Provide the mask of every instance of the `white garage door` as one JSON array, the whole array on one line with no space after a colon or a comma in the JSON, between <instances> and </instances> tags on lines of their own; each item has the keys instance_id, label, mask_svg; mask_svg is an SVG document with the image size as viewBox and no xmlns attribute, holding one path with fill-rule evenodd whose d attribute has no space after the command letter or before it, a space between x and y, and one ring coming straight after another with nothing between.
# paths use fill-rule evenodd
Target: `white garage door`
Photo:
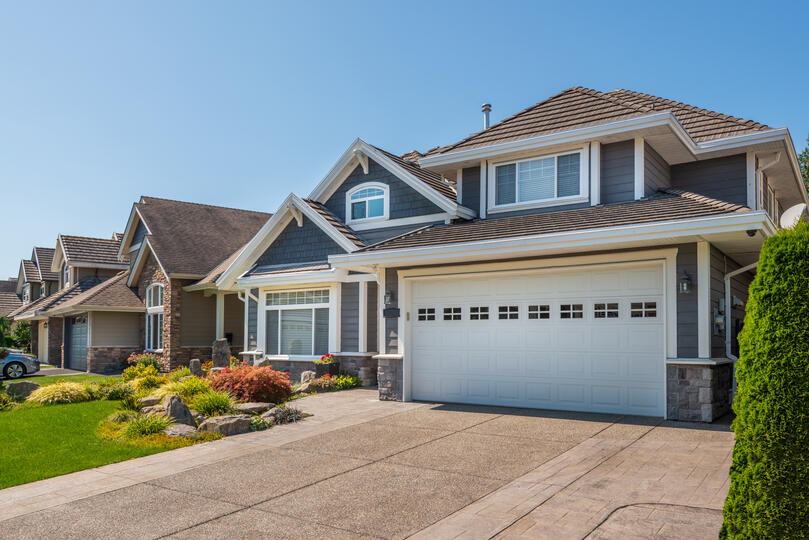
<instances>
[{"instance_id":1,"label":"white garage door","mask_svg":"<svg viewBox=\"0 0 809 540\"><path fill-rule=\"evenodd\" d=\"M413 279L411 283L411 304L409 329L412 399L662 416L664 404L664 338L663 273L661 264L572 268L572 269L513 274L482 275L448 278Z\"/></svg>"}]
</instances>

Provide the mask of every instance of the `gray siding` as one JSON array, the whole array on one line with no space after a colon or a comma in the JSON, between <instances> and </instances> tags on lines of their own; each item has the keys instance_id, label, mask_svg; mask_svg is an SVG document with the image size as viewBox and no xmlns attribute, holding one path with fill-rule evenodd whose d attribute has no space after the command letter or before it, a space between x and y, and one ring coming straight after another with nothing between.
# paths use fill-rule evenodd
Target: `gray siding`
<instances>
[{"instance_id":1,"label":"gray siding","mask_svg":"<svg viewBox=\"0 0 809 540\"><path fill-rule=\"evenodd\" d=\"M698 331L697 326L698 316L697 299L698 295L697 270L697 243L678 245L677 264L677 279L678 283L686 271L692 282L692 291L688 294L677 293L677 355L681 358L696 358L698 354L698 345L697 341Z\"/></svg>"},{"instance_id":2,"label":"gray siding","mask_svg":"<svg viewBox=\"0 0 809 540\"><path fill-rule=\"evenodd\" d=\"M398 318L385 318L384 336L386 348L384 352L394 354L398 353ZM398 307L399 294L398 287L398 270L389 268L385 270L385 284L386 290L391 292L394 299L392 303L389 307L394 308ZM384 291L380 291L380 294L384 294Z\"/></svg>"},{"instance_id":3,"label":"gray siding","mask_svg":"<svg viewBox=\"0 0 809 540\"><path fill-rule=\"evenodd\" d=\"M257 346L257 326L258 304L257 302L248 296L248 320L247 329L248 333L247 340L247 348L250 350L256 350ZM258 299L259 289L253 289L249 292Z\"/></svg>"},{"instance_id":4,"label":"gray siding","mask_svg":"<svg viewBox=\"0 0 809 540\"><path fill-rule=\"evenodd\" d=\"M479 215L480 207L480 167L463 168L462 175L462 197L461 204L466 207L476 211Z\"/></svg>"},{"instance_id":5,"label":"gray siding","mask_svg":"<svg viewBox=\"0 0 809 540\"><path fill-rule=\"evenodd\" d=\"M341 321L340 325L341 343L340 350L348 352L357 352L359 349L359 282L352 282L341 284Z\"/></svg>"},{"instance_id":6,"label":"gray siding","mask_svg":"<svg viewBox=\"0 0 809 540\"><path fill-rule=\"evenodd\" d=\"M142 221L138 220L138 224L133 234L133 237L131 241L130 245L135 245L141 242L147 233L147 229Z\"/></svg>"},{"instance_id":7,"label":"gray siding","mask_svg":"<svg viewBox=\"0 0 809 540\"><path fill-rule=\"evenodd\" d=\"M342 221L346 220L345 209L346 192L357 185L369 182L377 182L389 185L390 195L390 219L404 218L443 212L443 210L427 199L386 169L372 160L369 160L369 174L364 174L362 167L358 166L346 179L324 205Z\"/></svg>"},{"instance_id":8,"label":"gray siding","mask_svg":"<svg viewBox=\"0 0 809 540\"><path fill-rule=\"evenodd\" d=\"M606 144L601 147L601 202L605 204L634 200L634 141L630 140L618 143Z\"/></svg>"},{"instance_id":9,"label":"gray siding","mask_svg":"<svg viewBox=\"0 0 809 540\"><path fill-rule=\"evenodd\" d=\"M366 351L377 352L378 346L378 297L377 293L378 287L376 282L369 282L367 290L367 311L366 318L367 330L366 339L367 343L366 347Z\"/></svg>"},{"instance_id":10,"label":"gray siding","mask_svg":"<svg viewBox=\"0 0 809 540\"><path fill-rule=\"evenodd\" d=\"M257 265L262 266L292 263L315 262L326 262L329 255L334 254L345 253L345 250L316 225L305 217L303 217L303 226L298 228L297 221L292 220L271 245L257 260Z\"/></svg>"},{"instance_id":11,"label":"gray siding","mask_svg":"<svg viewBox=\"0 0 809 540\"><path fill-rule=\"evenodd\" d=\"M671 172L670 167L666 161L649 145L645 143L644 158L644 171L645 195L648 196L658 191L671 187Z\"/></svg>"},{"instance_id":12,"label":"gray siding","mask_svg":"<svg viewBox=\"0 0 809 540\"><path fill-rule=\"evenodd\" d=\"M416 224L394 227L389 227L370 230L358 231L353 232L364 242L369 245L381 242L386 240L426 226L435 223L443 224L444 220L436 222Z\"/></svg>"},{"instance_id":13,"label":"gray siding","mask_svg":"<svg viewBox=\"0 0 809 540\"><path fill-rule=\"evenodd\" d=\"M724 298L724 275L741 267L736 261L727 256L716 247L711 246L711 294L710 315L713 319L714 310L718 307L720 298ZM746 304L748 297L748 291L753 275L748 272L737 276L731 282L731 295L742 300ZM731 318L732 352L738 353L738 344L736 340L745 315L745 308L740 306L732 309ZM725 331L714 332L712 326L711 351L712 357L725 357Z\"/></svg>"},{"instance_id":14,"label":"gray siding","mask_svg":"<svg viewBox=\"0 0 809 540\"><path fill-rule=\"evenodd\" d=\"M676 165L671 167L671 180L673 188L693 192L717 199L733 203L747 205L746 157L743 153L735 156L724 157Z\"/></svg>"}]
</instances>

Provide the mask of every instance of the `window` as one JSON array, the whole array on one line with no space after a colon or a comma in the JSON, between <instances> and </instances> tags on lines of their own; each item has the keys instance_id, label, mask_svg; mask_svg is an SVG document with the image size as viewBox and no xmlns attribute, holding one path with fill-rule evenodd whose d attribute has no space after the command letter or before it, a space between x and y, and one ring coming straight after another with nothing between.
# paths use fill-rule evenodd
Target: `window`
<instances>
[{"instance_id":1,"label":"window","mask_svg":"<svg viewBox=\"0 0 809 540\"><path fill-rule=\"evenodd\" d=\"M46 296L47 290L47 284L44 282L42 282L40 288L40 298L42 298Z\"/></svg>"},{"instance_id":2,"label":"window","mask_svg":"<svg viewBox=\"0 0 809 540\"><path fill-rule=\"evenodd\" d=\"M354 188L347 193L347 209L346 213L348 222L353 222L377 219L387 219L388 215L388 186L380 183L366 183Z\"/></svg>"},{"instance_id":3,"label":"window","mask_svg":"<svg viewBox=\"0 0 809 540\"><path fill-rule=\"evenodd\" d=\"M489 320L489 306L476 306L474 307L470 307L470 320Z\"/></svg>"},{"instance_id":4,"label":"window","mask_svg":"<svg viewBox=\"0 0 809 540\"><path fill-rule=\"evenodd\" d=\"M435 321L435 308L419 308L417 313L418 317L417 317L419 321Z\"/></svg>"},{"instance_id":5,"label":"window","mask_svg":"<svg viewBox=\"0 0 809 540\"><path fill-rule=\"evenodd\" d=\"M266 327L265 337L267 354L273 355L306 356L322 355L329 352L329 289L322 290L288 291L267 293L266 298L267 309L265 321Z\"/></svg>"},{"instance_id":6,"label":"window","mask_svg":"<svg viewBox=\"0 0 809 540\"><path fill-rule=\"evenodd\" d=\"M503 320L513 320L518 319L518 314L519 310L518 306L498 306L498 319Z\"/></svg>"},{"instance_id":7,"label":"window","mask_svg":"<svg viewBox=\"0 0 809 540\"><path fill-rule=\"evenodd\" d=\"M450 320L454 320L458 321L462 319L462 307L446 307L443 311L443 320L447 321Z\"/></svg>"},{"instance_id":8,"label":"window","mask_svg":"<svg viewBox=\"0 0 809 540\"><path fill-rule=\"evenodd\" d=\"M657 311L656 302L632 302L630 308L631 314L631 318L657 318Z\"/></svg>"},{"instance_id":9,"label":"window","mask_svg":"<svg viewBox=\"0 0 809 540\"><path fill-rule=\"evenodd\" d=\"M583 304L560 304L560 317L563 319L583 319Z\"/></svg>"},{"instance_id":10,"label":"window","mask_svg":"<svg viewBox=\"0 0 809 540\"><path fill-rule=\"evenodd\" d=\"M572 153L519 161L494 166L494 194L495 206L509 205L574 197L581 195L581 152Z\"/></svg>"},{"instance_id":11,"label":"window","mask_svg":"<svg viewBox=\"0 0 809 540\"><path fill-rule=\"evenodd\" d=\"M63 270L63 287L68 287L70 284L70 271L69 267L65 266Z\"/></svg>"},{"instance_id":12,"label":"window","mask_svg":"<svg viewBox=\"0 0 809 540\"><path fill-rule=\"evenodd\" d=\"M146 325L145 332L146 342L145 346L148 351L161 350L163 346L163 325L164 315L163 311L164 293L164 286L159 283L154 283L149 286L146 291Z\"/></svg>"},{"instance_id":13,"label":"window","mask_svg":"<svg viewBox=\"0 0 809 540\"><path fill-rule=\"evenodd\" d=\"M528 305L528 319L550 319L550 305Z\"/></svg>"},{"instance_id":14,"label":"window","mask_svg":"<svg viewBox=\"0 0 809 540\"><path fill-rule=\"evenodd\" d=\"M598 319L613 318L619 318L619 303L594 303L594 318Z\"/></svg>"},{"instance_id":15,"label":"window","mask_svg":"<svg viewBox=\"0 0 809 540\"><path fill-rule=\"evenodd\" d=\"M23 293L22 297L23 303L27 303L31 301L31 285L29 284L25 284L23 288Z\"/></svg>"}]
</instances>

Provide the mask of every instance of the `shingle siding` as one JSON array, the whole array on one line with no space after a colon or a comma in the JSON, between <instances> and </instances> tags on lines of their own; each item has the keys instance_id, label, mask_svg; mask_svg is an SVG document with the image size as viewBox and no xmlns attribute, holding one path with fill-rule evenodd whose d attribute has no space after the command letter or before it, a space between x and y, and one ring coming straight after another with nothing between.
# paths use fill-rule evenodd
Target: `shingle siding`
<instances>
[{"instance_id":1,"label":"shingle siding","mask_svg":"<svg viewBox=\"0 0 809 540\"><path fill-rule=\"evenodd\" d=\"M344 223L346 219L346 193L354 187L369 182L379 182L389 186L390 194L390 219L394 219L425 215L443 212L441 208L434 204L382 166L374 161L369 159L369 173L365 175L361 166L356 167L324 205Z\"/></svg>"},{"instance_id":2,"label":"shingle siding","mask_svg":"<svg viewBox=\"0 0 809 540\"><path fill-rule=\"evenodd\" d=\"M359 349L359 282L352 282L350 283L342 283L341 288L341 322L340 326L341 342L341 351L357 352Z\"/></svg>"},{"instance_id":3,"label":"shingle siding","mask_svg":"<svg viewBox=\"0 0 809 540\"><path fill-rule=\"evenodd\" d=\"M378 299L377 292L378 288L376 282L369 282L367 290L367 311L366 320L367 328L366 341L367 339L366 351L376 352L378 349L378 337L377 333L378 327Z\"/></svg>"},{"instance_id":4,"label":"shingle siding","mask_svg":"<svg viewBox=\"0 0 809 540\"><path fill-rule=\"evenodd\" d=\"M688 294L678 293L676 298L677 306L677 355L681 358L696 358L698 354L698 315L697 300L698 296L697 269L697 243L693 243L678 246L677 261L677 276L678 282L687 273L692 282L692 291Z\"/></svg>"},{"instance_id":5,"label":"shingle siding","mask_svg":"<svg viewBox=\"0 0 809 540\"><path fill-rule=\"evenodd\" d=\"M462 199L461 204L466 207L476 211L479 215L480 207L480 167L463 168L462 175L462 188L461 193Z\"/></svg>"},{"instance_id":6,"label":"shingle siding","mask_svg":"<svg viewBox=\"0 0 809 540\"><path fill-rule=\"evenodd\" d=\"M346 252L336 242L306 217L303 217L303 227L298 227L297 221L292 220L255 263L260 266L292 263L315 262L326 262L330 254L340 254Z\"/></svg>"},{"instance_id":7,"label":"shingle siding","mask_svg":"<svg viewBox=\"0 0 809 540\"><path fill-rule=\"evenodd\" d=\"M671 187L700 194L717 199L738 204L747 205L746 157L744 154L676 165L671 167Z\"/></svg>"},{"instance_id":8,"label":"shingle siding","mask_svg":"<svg viewBox=\"0 0 809 540\"><path fill-rule=\"evenodd\" d=\"M601 202L606 204L634 200L634 140L616 143L606 144L601 147Z\"/></svg>"},{"instance_id":9,"label":"shingle siding","mask_svg":"<svg viewBox=\"0 0 809 540\"><path fill-rule=\"evenodd\" d=\"M671 173L670 166L649 144L645 143L644 158L644 171L645 195L648 196L660 190L666 189L671 187Z\"/></svg>"}]
</instances>

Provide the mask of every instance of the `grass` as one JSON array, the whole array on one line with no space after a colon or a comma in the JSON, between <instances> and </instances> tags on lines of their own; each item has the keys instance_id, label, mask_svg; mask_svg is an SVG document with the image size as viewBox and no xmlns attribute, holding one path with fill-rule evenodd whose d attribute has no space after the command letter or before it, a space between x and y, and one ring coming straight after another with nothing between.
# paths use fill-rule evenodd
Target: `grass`
<instances>
[{"instance_id":1,"label":"grass","mask_svg":"<svg viewBox=\"0 0 809 540\"><path fill-rule=\"evenodd\" d=\"M102 438L98 434L99 423L116 410L118 401L92 401L81 403L49 406L23 405L12 411L0 412L0 431L2 442L0 449L0 489L133 458L150 455L193 443L184 439L170 439L162 435L156 437L148 444L134 444ZM71 376L66 379L89 376Z\"/></svg>"},{"instance_id":2,"label":"grass","mask_svg":"<svg viewBox=\"0 0 809 540\"><path fill-rule=\"evenodd\" d=\"M40 385L47 385L62 381L85 383L90 382L96 382L96 383L108 380L115 379L115 377L109 377L93 375L58 375L54 376L40 376L28 377L19 380L24 380L36 383Z\"/></svg>"}]
</instances>

